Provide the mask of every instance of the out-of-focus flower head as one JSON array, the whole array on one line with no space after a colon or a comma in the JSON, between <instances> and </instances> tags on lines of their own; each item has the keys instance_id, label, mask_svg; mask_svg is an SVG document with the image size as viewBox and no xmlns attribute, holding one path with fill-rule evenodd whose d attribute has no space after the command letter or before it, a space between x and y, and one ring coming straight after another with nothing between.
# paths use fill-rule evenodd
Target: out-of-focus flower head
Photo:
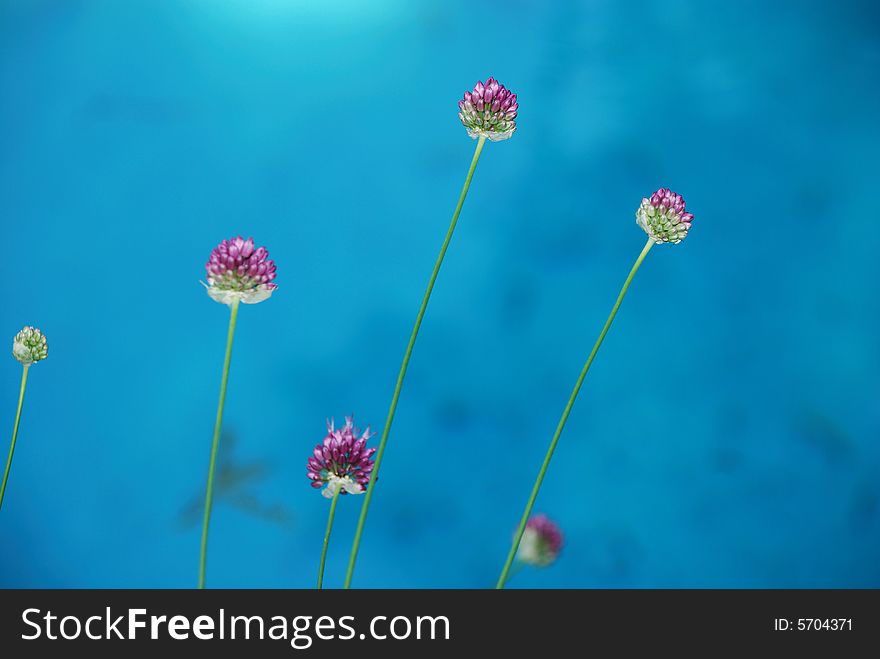
<instances>
[{"instance_id":1,"label":"out-of-focus flower head","mask_svg":"<svg viewBox=\"0 0 880 659\"><path fill-rule=\"evenodd\" d=\"M26 326L14 336L12 353L16 360L26 366L46 358L48 354L48 349L46 337L39 329L30 326Z\"/></svg>"},{"instance_id":2,"label":"out-of-focus flower head","mask_svg":"<svg viewBox=\"0 0 880 659\"><path fill-rule=\"evenodd\" d=\"M465 92L463 99L459 101L459 117L471 138L486 137L492 141L506 140L512 136L516 128L516 119L518 107L516 94L512 93L491 76L484 85L481 81L476 84L473 91Z\"/></svg>"},{"instance_id":3,"label":"out-of-focus flower head","mask_svg":"<svg viewBox=\"0 0 880 659\"><path fill-rule=\"evenodd\" d=\"M648 198L644 198L636 213L636 220L639 226L657 243L669 242L675 244L681 242L686 236L691 226L694 215L686 211L685 202L682 196L666 188L660 188Z\"/></svg>"},{"instance_id":4,"label":"out-of-focus flower head","mask_svg":"<svg viewBox=\"0 0 880 659\"><path fill-rule=\"evenodd\" d=\"M560 553L563 542L563 537L560 529L550 518L543 514L536 514L529 519L521 540L518 552L518 558L521 562L538 567L546 567L553 563Z\"/></svg>"},{"instance_id":5,"label":"out-of-focus flower head","mask_svg":"<svg viewBox=\"0 0 880 659\"><path fill-rule=\"evenodd\" d=\"M353 417L346 417L344 427L336 428L332 419L327 422L328 429L325 438L315 448L307 464L307 474L313 488L323 488L323 496L331 499L341 487L341 494L358 494L363 493L370 479L374 464L373 456L377 448L366 448L366 442L372 435L369 427L362 433L354 426Z\"/></svg>"},{"instance_id":6,"label":"out-of-focus flower head","mask_svg":"<svg viewBox=\"0 0 880 659\"><path fill-rule=\"evenodd\" d=\"M273 282L276 276L276 267L273 261L268 258L268 252L265 247L256 248L252 238L244 239L239 236L221 242L212 251L206 266L208 295L214 300L227 305L237 299L246 304L255 304L268 299L277 287Z\"/></svg>"}]
</instances>

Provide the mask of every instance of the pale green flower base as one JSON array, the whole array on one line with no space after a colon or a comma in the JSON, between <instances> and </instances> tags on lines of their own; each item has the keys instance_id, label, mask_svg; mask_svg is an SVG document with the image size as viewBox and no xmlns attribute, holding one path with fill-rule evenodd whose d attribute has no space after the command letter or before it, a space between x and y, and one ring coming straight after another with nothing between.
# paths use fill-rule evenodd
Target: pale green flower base
<instances>
[{"instance_id":1,"label":"pale green flower base","mask_svg":"<svg viewBox=\"0 0 880 659\"><path fill-rule=\"evenodd\" d=\"M473 139L489 139L490 141L497 142L509 139L515 133L515 126L507 131L486 130L475 128L467 128L468 135Z\"/></svg>"},{"instance_id":2,"label":"pale green flower base","mask_svg":"<svg viewBox=\"0 0 880 659\"><path fill-rule=\"evenodd\" d=\"M216 287L203 284L207 290L208 295L215 301L223 304L230 305L238 301L245 304L256 304L266 300L271 296L275 289L267 285L261 285L254 288L242 291L218 289Z\"/></svg>"},{"instance_id":3,"label":"pale green flower base","mask_svg":"<svg viewBox=\"0 0 880 659\"><path fill-rule=\"evenodd\" d=\"M359 483L350 477L339 477L334 475L330 475L327 480L327 484L322 491L322 495L326 498L332 498L336 495L337 491L343 490L349 494L356 495L364 493L364 489Z\"/></svg>"}]
</instances>

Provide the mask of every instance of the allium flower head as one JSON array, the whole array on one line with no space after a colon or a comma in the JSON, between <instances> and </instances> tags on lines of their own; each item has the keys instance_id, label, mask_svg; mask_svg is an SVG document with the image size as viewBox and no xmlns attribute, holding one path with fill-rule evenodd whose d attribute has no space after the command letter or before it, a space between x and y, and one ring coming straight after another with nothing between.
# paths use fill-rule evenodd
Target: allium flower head
<instances>
[{"instance_id":1,"label":"allium flower head","mask_svg":"<svg viewBox=\"0 0 880 659\"><path fill-rule=\"evenodd\" d=\"M39 361L46 358L48 354L48 349L46 337L39 329L30 326L26 326L14 336L12 354L22 365L28 365Z\"/></svg>"},{"instance_id":2,"label":"allium flower head","mask_svg":"<svg viewBox=\"0 0 880 659\"><path fill-rule=\"evenodd\" d=\"M519 560L527 564L539 567L546 567L553 563L560 553L563 542L562 534L558 526L545 515L540 514L530 517L520 543L518 555Z\"/></svg>"},{"instance_id":3,"label":"allium flower head","mask_svg":"<svg viewBox=\"0 0 880 659\"><path fill-rule=\"evenodd\" d=\"M316 489L325 486L322 495L331 499L338 489L342 488L341 494L358 494L363 493L370 479L374 464L373 455L377 448L366 448L366 442L372 435L368 426L362 434L354 425L352 417L346 417L345 427L335 429L333 420L329 420L327 434L322 442L316 446L307 464L307 477L312 481L311 486Z\"/></svg>"},{"instance_id":4,"label":"allium flower head","mask_svg":"<svg viewBox=\"0 0 880 659\"><path fill-rule=\"evenodd\" d=\"M636 221L651 238L657 243L670 242L676 244L682 241L686 236L691 226L694 215L686 211L684 197L665 188L660 188L648 198L644 198L636 214Z\"/></svg>"},{"instance_id":5,"label":"allium flower head","mask_svg":"<svg viewBox=\"0 0 880 659\"><path fill-rule=\"evenodd\" d=\"M459 118L470 136L475 139L482 136L492 141L499 141L509 139L516 129L517 97L497 81L490 77L484 86L480 80L471 92L465 92L463 99L459 101Z\"/></svg>"},{"instance_id":6,"label":"allium flower head","mask_svg":"<svg viewBox=\"0 0 880 659\"><path fill-rule=\"evenodd\" d=\"M256 248L252 238L244 239L240 236L223 241L213 249L206 265L208 295L213 299L224 304L230 304L236 299L247 304L254 304L266 300L277 287L273 282L276 276L276 267L273 261L268 258L268 252L265 247Z\"/></svg>"}]
</instances>

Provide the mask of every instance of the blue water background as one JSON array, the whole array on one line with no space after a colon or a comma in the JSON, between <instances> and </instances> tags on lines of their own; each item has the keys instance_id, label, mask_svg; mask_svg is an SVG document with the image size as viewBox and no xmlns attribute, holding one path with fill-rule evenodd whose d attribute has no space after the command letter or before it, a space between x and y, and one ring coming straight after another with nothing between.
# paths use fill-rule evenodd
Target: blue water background
<instances>
[{"instance_id":1,"label":"blue water background","mask_svg":"<svg viewBox=\"0 0 880 659\"><path fill-rule=\"evenodd\" d=\"M329 504L306 481L304 463L330 415L381 429L408 333L475 145L456 119L456 102L475 81L494 74L520 96L519 128L511 141L487 145L417 343L364 538L355 585L366 587L481 587L493 584L544 451L582 363L645 236L632 220L640 198L663 185L683 193L696 219L686 242L651 251L581 392L537 504L565 530L566 548L554 567L518 573L511 585L526 587L880 587L880 265L877 258L880 88L880 4L864 1L473 2L235 0L151 1L19 0L0 4L0 216L3 228L1 337L34 323L50 338L50 357L32 369L17 453L0 521L0 585L10 587L188 587L196 583L199 499L203 492L228 315L199 285L210 249L238 232L266 245L278 265L278 291L270 301L240 312L226 413L231 459L251 476L219 497L213 520L208 581L212 587L311 587ZM361 500L341 500L327 568L327 585L340 586ZM11 357L0 361L0 430L11 429L21 368Z\"/></svg>"}]
</instances>

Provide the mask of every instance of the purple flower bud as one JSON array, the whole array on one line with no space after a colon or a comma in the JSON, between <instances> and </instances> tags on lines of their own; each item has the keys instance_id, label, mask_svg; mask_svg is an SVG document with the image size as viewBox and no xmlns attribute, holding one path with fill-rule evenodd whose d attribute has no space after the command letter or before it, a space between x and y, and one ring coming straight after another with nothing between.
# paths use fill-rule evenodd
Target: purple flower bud
<instances>
[{"instance_id":1,"label":"purple flower bud","mask_svg":"<svg viewBox=\"0 0 880 659\"><path fill-rule=\"evenodd\" d=\"M459 118L472 138L485 137L493 141L500 141L510 138L516 129L516 120L518 106L516 102L516 96L493 78L488 78L485 87L481 81L477 83L472 92L465 92L463 100L459 102Z\"/></svg>"},{"instance_id":2,"label":"purple flower bud","mask_svg":"<svg viewBox=\"0 0 880 659\"><path fill-rule=\"evenodd\" d=\"M533 516L529 519L519 547L518 558L524 563L538 567L546 567L553 563L560 553L563 543L563 537L560 529L547 515L539 514Z\"/></svg>"},{"instance_id":3,"label":"purple flower bud","mask_svg":"<svg viewBox=\"0 0 880 659\"><path fill-rule=\"evenodd\" d=\"M344 428L336 429L332 420L328 421L328 431L322 442L315 447L313 457L309 457L307 463L307 478L312 481L311 486L317 489L327 486L322 494L330 499L340 487L342 495L348 493L354 494L363 492L368 484L374 463L373 455L377 448L365 448L367 440L373 435L369 427L362 433L353 425L353 417L347 417Z\"/></svg>"},{"instance_id":4,"label":"purple flower bud","mask_svg":"<svg viewBox=\"0 0 880 659\"><path fill-rule=\"evenodd\" d=\"M657 243L663 243L667 242L676 244L682 241L690 230L694 215L685 211L686 205L682 196L666 188L660 188L649 197L643 199L641 204L636 213L636 221L651 238Z\"/></svg>"},{"instance_id":5,"label":"purple flower bud","mask_svg":"<svg viewBox=\"0 0 880 659\"><path fill-rule=\"evenodd\" d=\"M254 304L267 299L277 287L273 282L276 275L274 262L268 258L268 252L263 246L256 249L252 237L246 240L239 236L221 242L212 252L206 265L207 285L208 293L214 300L226 304L230 304L237 299L244 303Z\"/></svg>"}]
</instances>

